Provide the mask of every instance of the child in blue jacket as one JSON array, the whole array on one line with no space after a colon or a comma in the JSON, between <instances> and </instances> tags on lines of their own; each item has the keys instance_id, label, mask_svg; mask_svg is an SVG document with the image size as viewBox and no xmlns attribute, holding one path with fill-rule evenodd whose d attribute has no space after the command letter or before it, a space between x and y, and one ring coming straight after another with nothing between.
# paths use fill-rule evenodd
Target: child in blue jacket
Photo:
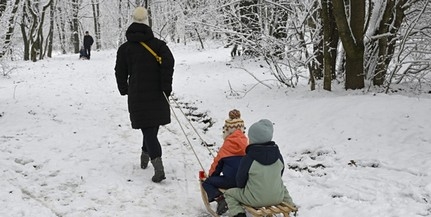
<instances>
[{"instance_id":1,"label":"child in blue jacket","mask_svg":"<svg viewBox=\"0 0 431 217\"><path fill-rule=\"evenodd\" d=\"M273 123L265 118L250 126L248 133L249 143L246 149L246 154L242 159L237 174L236 179L238 187L229 189L224 193L224 196L229 208L229 216L234 217L246 217L245 212L241 205L242 204L248 205L254 207L261 207L265 206L276 205L282 202L286 202L291 205L295 206L283 182L282 177L284 169L284 161L277 145L272 141L273 131Z\"/></svg>"}]
</instances>

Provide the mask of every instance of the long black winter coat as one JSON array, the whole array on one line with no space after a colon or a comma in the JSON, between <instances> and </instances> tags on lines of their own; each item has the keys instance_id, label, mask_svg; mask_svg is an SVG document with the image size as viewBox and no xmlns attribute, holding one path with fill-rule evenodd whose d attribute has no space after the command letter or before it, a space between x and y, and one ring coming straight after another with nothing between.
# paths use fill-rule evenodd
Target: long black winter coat
<instances>
[{"instance_id":1,"label":"long black winter coat","mask_svg":"<svg viewBox=\"0 0 431 217\"><path fill-rule=\"evenodd\" d=\"M89 48L93 45L94 41L92 37L93 36L87 35L85 35L83 41L84 41L83 44L85 48Z\"/></svg>"},{"instance_id":2,"label":"long black winter coat","mask_svg":"<svg viewBox=\"0 0 431 217\"><path fill-rule=\"evenodd\" d=\"M170 107L162 92L169 96L172 90L172 80L174 68L174 57L164 41L155 38L150 27L144 24L132 23L126 32L127 41L118 48L115 72L118 88L121 95L128 95L128 106L132 128L137 129L162 125L170 123ZM158 56L162 57L162 62L160 65L154 56L144 47L139 43L141 41L147 44Z\"/></svg>"}]
</instances>

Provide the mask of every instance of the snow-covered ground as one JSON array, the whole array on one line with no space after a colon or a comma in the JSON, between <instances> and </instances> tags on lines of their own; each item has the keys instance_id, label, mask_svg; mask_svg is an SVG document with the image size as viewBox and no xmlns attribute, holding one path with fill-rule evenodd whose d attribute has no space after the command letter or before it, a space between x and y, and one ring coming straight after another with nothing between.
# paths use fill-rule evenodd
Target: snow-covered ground
<instances>
[{"instance_id":1,"label":"snow-covered ground","mask_svg":"<svg viewBox=\"0 0 431 217\"><path fill-rule=\"evenodd\" d=\"M298 217L360 217L364 216L383 217L401 217L431 216L431 94L420 95L386 94L358 91L346 91L336 85L331 93L320 89L311 93L306 85L293 89L282 88L259 62L231 60L228 49L212 45L211 49L199 52L193 44L187 47L170 44L176 59L174 82L174 97L183 110L174 109L179 121L173 115L171 124L161 128L159 138L163 145L163 156L167 179L159 184L151 182L153 167L143 170L139 168L139 156L142 137L140 131L132 130L129 123L126 98L119 95L114 78L115 50L94 52L90 61L82 61L75 55L58 55L53 58L37 62L10 62L9 67L17 67L9 76L0 78L0 217L39 217L62 216L66 217L155 216L208 216L201 199L197 178L201 165L208 170L212 160L210 153L222 144L221 129L229 109L239 109L247 126L265 117L275 123L274 141L280 146L287 167L283 179L299 209ZM182 113L192 113L189 118L199 134L195 133ZM201 145L199 135L205 142L216 145L209 149ZM267 84L261 85L242 67ZM180 126L185 130L187 137L183 134Z\"/></svg>"}]
</instances>

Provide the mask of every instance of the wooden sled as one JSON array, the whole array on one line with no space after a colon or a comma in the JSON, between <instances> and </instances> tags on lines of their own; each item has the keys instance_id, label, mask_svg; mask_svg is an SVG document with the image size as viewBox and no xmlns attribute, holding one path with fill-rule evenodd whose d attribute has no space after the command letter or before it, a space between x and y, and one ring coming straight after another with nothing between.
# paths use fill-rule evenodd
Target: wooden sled
<instances>
[{"instance_id":1,"label":"wooden sled","mask_svg":"<svg viewBox=\"0 0 431 217\"><path fill-rule=\"evenodd\" d=\"M248 212L254 217L266 217L275 216L278 214L283 214L284 217L289 217L291 212L297 212L297 208L288 204L289 203L283 202L277 205L257 208L251 207L252 206L243 205L244 209ZM219 215L212 208L208 200L207 194L206 193L202 186L202 182L206 179L200 179L199 182L200 189L203 202L207 210L211 215L215 217L219 217ZM222 193L226 190L224 189L219 189Z\"/></svg>"},{"instance_id":2,"label":"wooden sled","mask_svg":"<svg viewBox=\"0 0 431 217\"><path fill-rule=\"evenodd\" d=\"M207 194L204 189L202 185L202 183L204 180L205 179L200 179L199 181L199 185L200 187L202 200L207 210L211 215L215 217L219 217L220 216L216 213L217 212L213 210L208 200Z\"/></svg>"},{"instance_id":3,"label":"wooden sled","mask_svg":"<svg viewBox=\"0 0 431 217\"><path fill-rule=\"evenodd\" d=\"M297 208L288 204L284 202L281 203L277 205L257 208L256 208L245 205L243 205L246 211L250 213L254 217L267 217L274 216L278 214L283 214L284 217L289 217L291 212L296 212Z\"/></svg>"}]
</instances>

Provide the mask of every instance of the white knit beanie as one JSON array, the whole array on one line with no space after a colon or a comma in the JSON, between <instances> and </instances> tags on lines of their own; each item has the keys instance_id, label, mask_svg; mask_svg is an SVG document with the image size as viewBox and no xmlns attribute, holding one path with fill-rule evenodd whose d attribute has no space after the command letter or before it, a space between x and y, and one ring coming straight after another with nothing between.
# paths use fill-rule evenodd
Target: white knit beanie
<instances>
[{"instance_id":1,"label":"white knit beanie","mask_svg":"<svg viewBox=\"0 0 431 217\"><path fill-rule=\"evenodd\" d=\"M149 26L148 13L147 9L146 9L143 7L137 7L134 11L132 16L133 18L133 22L138 23L145 24Z\"/></svg>"},{"instance_id":2,"label":"white knit beanie","mask_svg":"<svg viewBox=\"0 0 431 217\"><path fill-rule=\"evenodd\" d=\"M250 127L248 131L249 143L252 144L261 143L265 143L271 141L273 136L273 123L270 121L266 119L262 119L250 126Z\"/></svg>"}]
</instances>

